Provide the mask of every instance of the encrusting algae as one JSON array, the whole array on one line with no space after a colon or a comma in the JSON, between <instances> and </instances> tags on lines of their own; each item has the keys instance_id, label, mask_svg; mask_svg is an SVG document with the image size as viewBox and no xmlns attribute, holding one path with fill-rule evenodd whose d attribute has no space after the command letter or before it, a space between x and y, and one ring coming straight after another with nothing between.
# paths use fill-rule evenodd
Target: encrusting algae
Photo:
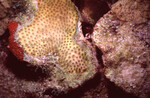
<instances>
[{"instance_id":1,"label":"encrusting algae","mask_svg":"<svg viewBox=\"0 0 150 98\"><path fill-rule=\"evenodd\" d=\"M79 86L80 84L94 76L94 75L97 71L98 64L94 52L95 54L94 49L83 37L81 27L81 18L79 12L78 14L78 10L72 2L71 0L28 0L29 5L32 5L31 9L27 10L33 12L31 16L23 16L18 18L18 17L13 21L9 23L9 29L10 33L9 42L9 47L10 49L17 58L23 61L29 62L35 66L42 66L52 70L51 75L52 81L50 81L47 85L60 91L67 90L69 89L67 88L75 88ZM29 21L28 17L30 17Z\"/></svg>"},{"instance_id":2,"label":"encrusting algae","mask_svg":"<svg viewBox=\"0 0 150 98\"><path fill-rule=\"evenodd\" d=\"M105 76L117 85L127 92L132 93L141 98L149 98L150 90L150 37L150 5L150 1L148 0L120 0L112 6L112 9L99 20L96 24L93 31L92 38L95 44L103 52L103 56L102 57L104 65L104 72Z\"/></svg>"}]
</instances>

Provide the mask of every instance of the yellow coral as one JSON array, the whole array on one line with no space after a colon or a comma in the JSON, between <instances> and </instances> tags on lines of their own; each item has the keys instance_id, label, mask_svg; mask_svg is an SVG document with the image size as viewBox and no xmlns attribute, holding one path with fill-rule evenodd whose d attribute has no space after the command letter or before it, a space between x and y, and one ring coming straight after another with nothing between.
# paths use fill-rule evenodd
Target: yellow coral
<instances>
[{"instance_id":1,"label":"yellow coral","mask_svg":"<svg viewBox=\"0 0 150 98\"><path fill-rule=\"evenodd\" d=\"M66 34L70 34L71 37L75 32L76 30L76 26L78 19L78 17L77 12L72 2L67 0L39 0L38 3L38 10L35 14L34 19L32 23L26 27L25 27L17 32L18 38L19 38L19 42L23 48L26 53L33 56L34 57L43 56L49 53L50 52L56 52L58 51L57 47L61 44L63 39L65 38ZM69 2L64 2L64 1L68 1Z\"/></svg>"},{"instance_id":2,"label":"yellow coral","mask_svg":"<svg viewBox=\"0 0 150 98\"><path fill-rule=\"evenodd\" d=\"M24 51L24 60L34 64L37 65L43 65L48 63L49 62L53 63L62 67L61 69L67 71L65 72L74 73L82 73L86 71L92 64L90 63L92 58L87 56L93 55L85 52L85 51L89 51L89 47L88 49L82 49L88 47L84 47L84 42L82 43L83 47L82 47L75 41L75 37L80 35L81 32L80 21L81 20L78 12L77 9L71 0L38 0L38 8L31 23L29 25L25 26L25 25L20 28L17 29L16 36L18 40L17 40L20 45Z\"/></svg>"},{"instance_id":3,"label":"yellow coral","mask_svg":"<svg viewBox=\"0 0 150 98\"><path fill-rule=\"evenodd\" d=\"M91 44L87 44L87 42L83 37L82 31L81 28L81 18L79 13L77 9L71 0L38 0L37 6L35 6L36 1L35 3L34 1L36 0L29 0L29 2L34 3L30 8L28 8L30 13L35 7L35 14L31 13L30 17L31 16L33 15L32 19L30 18L31 21L25 21L25 23L19 21L21 18L18 21L22 24L17 27L17 31L14 34L14 42L18 43L21 48L24 52L23 53L23 60L33 64L34 65L41 66L42 64L42 68L48 70L51 79L52 80L45 83L48 87L50 85L51 88L55 88L60 91L64 90L68 90L70 88L75 88L82 84L85 81L93 77L94 75L97 71L98 63L96 58L95 51ZM27 18L24 19L28 19L28 16Z\"/></svg>"}]
</instances>

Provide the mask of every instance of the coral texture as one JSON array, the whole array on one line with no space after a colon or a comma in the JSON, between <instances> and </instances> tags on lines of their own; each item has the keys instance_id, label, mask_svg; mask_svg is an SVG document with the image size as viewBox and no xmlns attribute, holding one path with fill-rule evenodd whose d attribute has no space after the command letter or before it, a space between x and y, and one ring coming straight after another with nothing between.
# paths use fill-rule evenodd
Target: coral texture
<instances>
[{"instance_id":1,"label":"coral texture","mask_svg":"<svg viewBox=\"0 0 150 98\"><path fill-rule=\"evenodd\" d=\"M7 16L8 12L8 7L9 9L11 4L10 0L0 0L0 36L4 34L6 29L7 29L8 19L8 14Z\"/></svg>"},{"instance_id":2,"label":"coral texture","mask_svg":"<svg viewBox=\"0 0 150 98\"><path fill-rule=\"evenodd\" d=\"M14 23L10 22L9 25L10 34L9 41L10 50L15 54L18 59L21 59L34 65L35 66L39 66L51 71L49 74L51 74L52 82L51 81L46 85L50 85L48 87L56 88L60 91L68 90L68 88L75 88L77 87L85 81L89 79L94 76L94 75L97 71L98 64L94 52L95 54L94 48L85 40L84 40L81 29L81 25L80 21L81 21L80 15L78 12L78 10L72 2L71 0L37 0L39 1L33 0L28 0L29 5L31 5L26 9L32 14L31 16L28 12L25 17L25 15L21 16L21 15L17 17L14 21L18 22L18 26L15 30ZM25 22L29 17L30 19L31 20ZM11 31L15 31L16 32L11 32ZM19 51L14 51L17 50Z\"/></svg>"},{"instance_id":3,"label":"coral texture","mask_svg":"<svg viewBox=\"0 0 150 98\"><path fill-rule=\"evenodd\" d=\"M134 95L144 98L150 98L150 22L150 0L74 0L0 0L0 78L0 97L5 98L38 98L52 98L73 98L71 97L90 98L92 97L97 98L118 98L118 96L124 98L135 98ZM95 56L96 55L100 64L102 61L104 65L104 71L101 65L100 73L97 73L99 65ZM109 9L110 11L106 14L97 22L97 21L102 15L108 11ZM10 19L8 27L10 35L7 34L7 24ZM93 33L93 26L96 22L96 24ZM84 38L82 34L82 30L86 37ZM112 5L115 1L119 1L116 4ZM77 7L71 2L74 1ZM110 5L111 11L107 6ZM95 44L99 49L95 48ZM105 75L109 80L105 79ZM10 50L8 52L8 46ZM121 93L125 93L125 96ZM7 40L9 40L9 45ZM93 35L91 36L92 31Z\"/></svg>"},{"instance_id":4,"label":"coral texture","mask_svg":"<svg viewBox=\"0 0 150 98\"><path fill-rule=\"evenodd\" d=\"M93 39L95 44L102 50L103 54L103 58L105 70L105 74L107 78L108 78L118 86L122 87L125 91L136 94L136 95L141 97L148 98L150 91L150 38L150 22L149 18L150 12L150 2L147 0L142 1L138 0L134 1L135 0L121 0L114 5L113 4L112 10L108 13L104 15L104 17L99 20L95 26L92 38Z\"/></svg>"}]
</instances>

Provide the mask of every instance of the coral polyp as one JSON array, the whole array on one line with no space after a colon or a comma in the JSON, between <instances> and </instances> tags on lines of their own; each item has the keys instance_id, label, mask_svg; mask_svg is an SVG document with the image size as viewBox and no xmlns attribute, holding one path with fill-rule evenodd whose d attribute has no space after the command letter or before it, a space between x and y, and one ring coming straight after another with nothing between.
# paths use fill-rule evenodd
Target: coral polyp
<instances>
[{"instance_id":1,"label":"coral polyp","mask_svg":"<svg viewBox=\"0 0 150 98\"><path fill-rule=\"evenodd\" d=\"M53 87L58 89L59 90L63 90L69 88L74 88L79 86L80 84L94 76L94 75L97 71L98 64L95 56L95 52L93 47L85 40L82 34L81 25L81 18L77 8L75 7L74 2L73 4L71 0L38 0L37 2L34 0L27 1L33 5L35 6L30 8L35 8L35 12L33 16L31 17L31 21L27 21L24 23L22 22L24 17L20 18L22 16L18 17L14 20L19 23L14 33L10 34L10 38L12 37L14 38L9 40L9 45L11 46L13 41L14 41L19 44L13 44L13 47L10 47L10 51L11 49L13 53L18 59L22 59L19 57L23 55L23 56L22 60L30 63L34 65L35 66L41 66L45 67L46 66L48 70L52 67L53 71L51 72L52 76L52 82L48 83L49 86L53 88ZM16 51L16 48L14 48L19 46L21 48L22 52L21 50L22 55L18 53L18 57ZM9 27L10 33L11 33L12 28L11 30ZM10 24L10 28L12 25L14 24ZM34 10L32 9L27 9L30 10Z\"/></svg>"}]
</instances>

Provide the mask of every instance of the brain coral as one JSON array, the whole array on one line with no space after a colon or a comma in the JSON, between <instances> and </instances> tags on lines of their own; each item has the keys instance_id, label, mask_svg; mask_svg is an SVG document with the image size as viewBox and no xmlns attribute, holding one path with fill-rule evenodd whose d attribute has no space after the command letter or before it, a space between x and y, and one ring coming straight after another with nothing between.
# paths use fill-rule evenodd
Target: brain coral
<instances>
[{"instance_id":1,"label":"brain coral","mask_svg":"<svg viewBox=\"0 0 150 98\"><path fill-rule=\"evenodd\" d=\"M52 81L48 82L47 86L48 85L57 89L61 91L65 89L71 88L75 88L86 80L92 77L93 77L97 70L97 61L95 57L94 50L90 44L83 38L81 27L81 19L77 9L71 0L28 0L29 5L31 5L27 10L29 13L28 12L26 16L20 16L13 20L16 22L10 22L9 25L10 34L9 41L9 45L10 49L17 58L21 60L26 61L33 64L33 65L38 66L46 67L46 69L51 69L51 75ZM17 28L14 27L14 24L17 25ZM16 32L11 32L14 31Z\"/></svg>"},{"instance_id":2,"label":"brain coral","mask_svg":"<svg viewBox=\"0 0 150 98\"><path fill-rule=\"evenodd\" d=\"M111 11L104 15L104 17L99 20L96 24L94 28L94 32L93 33L92 38L95 44L102 50L103 54L103 59L105 67L105 74L107 78L108 78L118 86L122 87L125 91L136 94L136 95L141 97L142 98L149 98L150 88L150 23L149 16L144 16L146 15L150 15L150 11L149 13L150 7L150 2L147 0L142 1L142 6L140 0L120 0L114 5ZM142 13L137 17L136 18L136 13ZM143 13L142 15L143 11L144 9L144 15ZM121 13L125 13L121 15ZM133 6L128 6L131 5Z\"/></svg>"}]
</instances>

